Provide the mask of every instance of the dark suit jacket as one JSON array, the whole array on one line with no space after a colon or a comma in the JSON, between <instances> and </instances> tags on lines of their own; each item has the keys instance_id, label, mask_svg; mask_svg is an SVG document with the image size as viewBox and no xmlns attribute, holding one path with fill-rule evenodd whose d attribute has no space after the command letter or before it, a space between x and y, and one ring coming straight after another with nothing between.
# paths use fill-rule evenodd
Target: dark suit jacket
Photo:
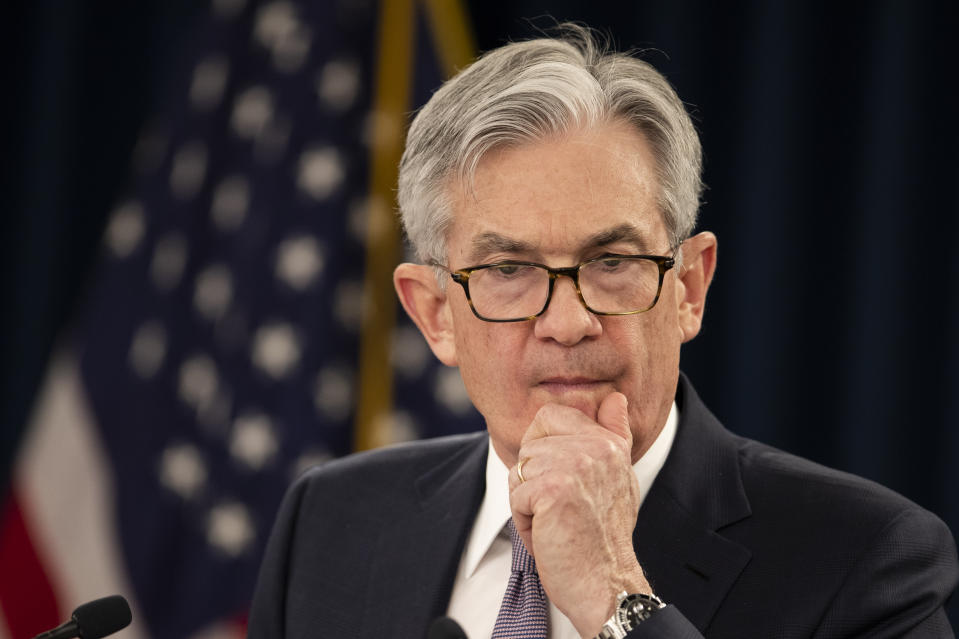
<instances>
[{"instance_id":1,"label":"dark suit jacket","mask_svg":"<svg viewBox=\"0 0 959 639\"><path fill-rule=\"evenodd\" d=\"M683 376L677 398L682 413L673 449L640 510L633 539L637 555L654 589L670 606L642 624L630 637L845 637L953 637L942 607L958 580L955 544L948 528L935 516L877 484L800 459L726 431L702 403ZM484 491L487 437L482 433L420 442L348 457L314 469L299 479L286 496L263 563L250 619L250 638L361 637L423 638L432 619L445 613L459 559Z\"/></svg>"}]
</instances>

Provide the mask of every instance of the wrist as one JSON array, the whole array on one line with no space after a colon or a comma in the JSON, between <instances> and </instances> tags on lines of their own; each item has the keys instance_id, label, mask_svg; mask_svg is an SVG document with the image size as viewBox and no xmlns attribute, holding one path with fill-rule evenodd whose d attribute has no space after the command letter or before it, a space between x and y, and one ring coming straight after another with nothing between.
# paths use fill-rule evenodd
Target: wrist
<instances>
[{"instance_id":1,"label":"wrist","mask_svg":"<svg viewBox=\"0 0 959 639\"><path fill-rule=\"evenodd\" d=\"M629 594L624 590L617 595L617 604L613 613L593 639L624 639L629 632L633 630L666 605L663 601L653 594L635 593Z\"/></svg>"},{"instance_id":2,"label":"wrist","mask_svg":"<svg viewBox=\"0 0 959 639\"><path fill-rule=\"evenodd\" d=\"M619 604L619 597L621 593L652 595L653 591L638 565L635 570L630 570L628 575L619 575L603 587L602 593L592 600L592 605L582 608L582 612L590 611L581 618L583 623L579 624L571 618L581 636L590 639L598 636L607 621L615 615Z\"/></svg>"}]
</instances>

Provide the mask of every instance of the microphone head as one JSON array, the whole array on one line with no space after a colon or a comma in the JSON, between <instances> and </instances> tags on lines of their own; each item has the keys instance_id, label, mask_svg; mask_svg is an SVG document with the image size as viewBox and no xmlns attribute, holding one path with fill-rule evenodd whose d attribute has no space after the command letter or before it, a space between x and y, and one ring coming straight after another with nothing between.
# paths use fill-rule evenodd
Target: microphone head
<instances>
[{"instance_id":1,"label":"microphone head","mask_svg":"<svg viewBox=\"0 0 959 639\"><path fill-rule=\"evenodd\" d=\"M81 605L74 610L72 617L78 628L78 636L82 639L99 639L116 632L124 628L132 622L132 614L126 599L118 594L91 601Z\"/></svg>"},{"instance_id":2,"label":"microphone head","mask_svg":"<svg viewBox=\"0 0 959 639\"><path fill-rule=\"evenodd\" d=\"M427 639L468 639L467 635L457 622L448 617L439 617L432 622L428 631Z\"/></svg>"}]
</instances>

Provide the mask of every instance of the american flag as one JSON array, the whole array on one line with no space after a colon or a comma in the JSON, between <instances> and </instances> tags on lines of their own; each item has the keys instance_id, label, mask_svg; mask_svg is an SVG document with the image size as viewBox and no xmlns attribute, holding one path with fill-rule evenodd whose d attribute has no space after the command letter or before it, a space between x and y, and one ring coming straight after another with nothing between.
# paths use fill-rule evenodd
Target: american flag
<instances>
[{"instance_id":1,"label":"american flag","mask_svg":"<svg viewBox=\"0 0 959 639\"><path fill-rule=\"evenodd\" d=\"M113 210L104 236L103 255L83 308L53 362L20 451L0 530L0 637L29 637L62 622L79 602L114 593L125 594L134 609L134 624L118 637L231 637L241 635L262 552L283 491L303 468L362 447L482 428L456 370L438 366L415 328L397 313L388 272L402 255L393 209L393 179L408 114L470 50L461 7L445 0L214 1L196 23L179 75L136 148L130 189Z\"/></svg>"}]
</instances>

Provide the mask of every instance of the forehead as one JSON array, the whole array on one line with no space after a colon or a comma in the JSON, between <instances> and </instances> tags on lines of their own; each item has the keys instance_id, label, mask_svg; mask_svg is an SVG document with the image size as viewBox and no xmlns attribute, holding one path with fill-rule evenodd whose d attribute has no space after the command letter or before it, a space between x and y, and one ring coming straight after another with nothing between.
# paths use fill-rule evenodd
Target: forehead
<instances>
[{"instance_id":1,"label":"forehead","mask_svg":"<svg viewBox=\"0 0 959 639\"><path fill-rule=\"evenodd\" d=\"M659 190L654 158L645 140L630 127L620 124L609 124L597 129L577 132L488 154L477 167L471 189L461 185L454 189L454 210L448 240L451 259L479 259L498 253L549 256L572 256L593 247L617 243L625 246L621 250L653 253L666 251L667 234L657 202Z\"/></svg>"}]
</instances>

